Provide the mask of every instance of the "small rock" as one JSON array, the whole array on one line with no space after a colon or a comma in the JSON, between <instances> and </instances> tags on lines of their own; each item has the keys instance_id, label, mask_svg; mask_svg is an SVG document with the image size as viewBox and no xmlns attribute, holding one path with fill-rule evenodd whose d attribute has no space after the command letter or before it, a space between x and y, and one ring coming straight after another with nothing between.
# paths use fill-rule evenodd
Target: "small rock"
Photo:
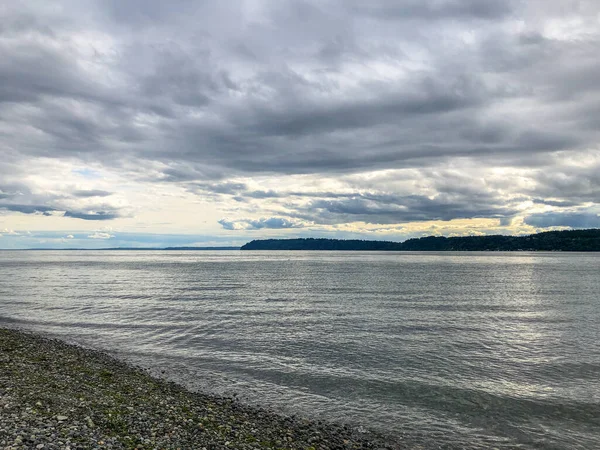
<instances>
[{"instance_id":1,"label":"small rock","mask_svg":"<svg viewBox=\"0 0 600 450\"><path fill-rule=\"evenodd\" d=\"M64 421L68 419L68 417L67 416L60 415L56 416L56 418L58 421Z\"/></svg>"}]
</instances>

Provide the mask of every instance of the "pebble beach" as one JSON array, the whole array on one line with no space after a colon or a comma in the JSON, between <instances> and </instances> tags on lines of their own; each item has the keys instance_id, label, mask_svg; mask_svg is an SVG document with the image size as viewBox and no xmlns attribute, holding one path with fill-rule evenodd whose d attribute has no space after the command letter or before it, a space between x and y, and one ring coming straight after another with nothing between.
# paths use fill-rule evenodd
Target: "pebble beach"
<instances>
[{"instance_id":1,"label":"pebble beach","mask_svg":"<svg viewBox=\"0 0 600 450\"><path fill-rule=\"evenodd\" d=\"M140 368L130 366L104 353L17 330L0 329L0 448L5 449L170 449L300 449L308 450L327 449L389 449L402 447L382 441L360 429L293 416L286 416L241 403L235 398L216 397L189 391L173 383L153 377Z\"/></svg>"}]
</instances>

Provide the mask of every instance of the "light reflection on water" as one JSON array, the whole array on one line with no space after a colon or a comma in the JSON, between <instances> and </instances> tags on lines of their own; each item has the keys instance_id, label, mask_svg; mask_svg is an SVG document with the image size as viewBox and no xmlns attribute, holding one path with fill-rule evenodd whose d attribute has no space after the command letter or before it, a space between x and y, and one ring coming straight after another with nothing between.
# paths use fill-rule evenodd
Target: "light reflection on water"
<instances>
[{"instance_id":1,"label":"light reflection on water","mask_svg":"<svg viewBox=\"0 0 600 450\"><path fill-rule=\"evenodd\" d=\"M280 410L370 426L408 442L474 448L502 447L539 448L600 448L600 254L516 253L208 252L13 252L0 251L0 324L44 332L87 345L112 351L120 357L148 367L190 387L218 393L240 393L247 402L271 405Z\"/></svg>"}]
</instances>

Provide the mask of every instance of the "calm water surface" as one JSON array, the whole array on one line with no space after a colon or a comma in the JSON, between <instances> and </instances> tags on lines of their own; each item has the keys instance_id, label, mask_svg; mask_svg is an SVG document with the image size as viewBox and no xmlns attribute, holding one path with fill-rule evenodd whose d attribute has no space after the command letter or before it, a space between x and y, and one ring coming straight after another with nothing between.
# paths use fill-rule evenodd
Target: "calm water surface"
<instances>
[{"instance_id":1,"label":"calm water surface","mask_svg":"<svg viewBox=\"0 0 600 450\"><path fill-rule=\"evenodd\" d=\"M0 251L0 325L38 331L95 348L106 349L124 359L142 365L190 387L220 394L238 393L247 402L270 406L287 413L297 413L379 430L398 440L426 447L600 449L600 254L518 253L223 252L31 251Z\"/></svg>"}]
</instances>

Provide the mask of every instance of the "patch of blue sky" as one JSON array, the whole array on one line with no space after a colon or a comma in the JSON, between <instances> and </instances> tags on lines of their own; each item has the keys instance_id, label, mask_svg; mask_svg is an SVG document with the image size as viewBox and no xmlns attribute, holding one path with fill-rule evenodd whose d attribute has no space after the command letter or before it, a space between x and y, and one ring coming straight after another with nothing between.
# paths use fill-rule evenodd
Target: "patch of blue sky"
<instances>
[{"instance_id":1,"label":"patch of blue sky","mask_svg":"<svg viewBox=\"0 0 600 450\"><path fill-rule=\"evenodd\" d=\"M98 171L94 170L90 168L81 168L79 169L74 169L73 168L72 173L78 175L87 179L97 179L102 178L102 174Z\"/></svg>"}]
</instances>

